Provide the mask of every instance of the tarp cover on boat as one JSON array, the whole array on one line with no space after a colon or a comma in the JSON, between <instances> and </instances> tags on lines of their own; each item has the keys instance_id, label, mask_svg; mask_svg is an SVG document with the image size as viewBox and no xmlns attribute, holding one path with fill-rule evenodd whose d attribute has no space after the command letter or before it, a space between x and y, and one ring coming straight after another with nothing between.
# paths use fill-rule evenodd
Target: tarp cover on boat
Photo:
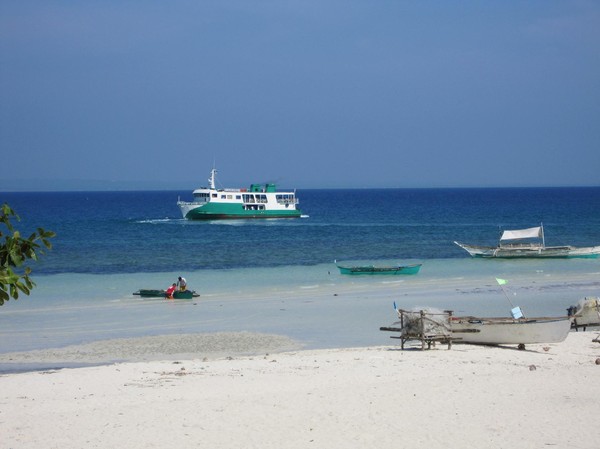
<instances>
[{"instance_id":1,"label":"tarp cover on boat","mask_svg":"<svg viewBox=\"0 0 600 449\"><path fill-rule=\"evenodd\" d=\"M501 240L510 240L532 238L542 238L542 227L534 227L530 228L521 230L505 230L501 236Z\"/></svg>"}]
</instances>

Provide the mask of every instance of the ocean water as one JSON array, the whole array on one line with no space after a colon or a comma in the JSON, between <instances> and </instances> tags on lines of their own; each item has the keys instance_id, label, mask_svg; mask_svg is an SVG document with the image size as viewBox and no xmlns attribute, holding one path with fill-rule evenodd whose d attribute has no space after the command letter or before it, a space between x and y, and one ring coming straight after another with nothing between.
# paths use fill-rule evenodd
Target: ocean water
<instances>
[{"instance_id":1,"label":"ocean water","mask_svg":"<svg viewBox=\"0 0 600 449\"><path fill-rule=\"evenodd\" d=\"M600 259L538 260L473 260L452 241L495 245L501 228L516 229L544 224L547 244L600 245L600 187L585 188L418 189L298 190L302 219L244 220L196 222L182 219L175 201L192 197L190 192L81 192L1 193L0 202L8 202L22 218L15 226L25 234L39 226L57 232L53 248L32 265L36 290L0 308L0 352L46 348L110 338L184 332L248 331L285 333L311 347L354 346L388 343L377 329L393 320L393 301L401 307L432 306L470 314L505 315L511 302L517 302L531 314L557 315L582 296L600 296ZM424 263L417 276L373 277L341 276L332 261ZM140 288L165 288L180 275L186 276L189 286L202 294L198 300L165 304L165 300L143 300L131 294ZM508 291L502 291L494 281L495 276L509 279Z\"/></svg>"},{"instance_id":2,"label":"ocean water","mask_svg":"<svg viewBox=\"0 0 600 449\"><path fill-rule=\"evenodd\" d=\"M0 200L9 202L22 218L18 226L30 231L39 226L55 231L54 249L41 259L34 269L37 274L77 273L102 274L178 271L185 272L210 269L233 269L254 267L303 266L348 259L447 259L462 258L466 255L452 241L475 242L494 245L497 240L499 227L510 228L532 227L544 222L547 244L593 245L600 243L600 188L550 188L546 189L460 189L310 190L298 192L304 217L294 220L239 220L203 222L183 220L176 205L177 199L191 197L190 192L78 192L1 194Z\"/></svg>"}]
</instances>

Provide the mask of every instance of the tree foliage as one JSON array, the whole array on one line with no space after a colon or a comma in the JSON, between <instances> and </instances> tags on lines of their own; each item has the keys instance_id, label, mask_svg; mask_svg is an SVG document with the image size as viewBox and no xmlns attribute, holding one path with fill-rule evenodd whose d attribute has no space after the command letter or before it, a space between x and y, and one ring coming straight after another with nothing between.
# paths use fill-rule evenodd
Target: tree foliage
<instances>
[{"instance_id":1,"label":"tree foliage","mask_svg":"<svg viewBox=\"0 0 600 449\"><path fill-rule=\"evenodd\" d=\"M4 203L0 209L0 305L12 298L16 300L19 296L19 292L29 295L35 284L30 278L31 270L27 265L28 260L38 260L38 255L43 254L43 248L52 249L49 239L55 236L54 232L39 228L27 238L23 238L18 230L14 229L10 219L20 220L19 216L12 210L8 204Z\"/></svg>"}]
</instances>

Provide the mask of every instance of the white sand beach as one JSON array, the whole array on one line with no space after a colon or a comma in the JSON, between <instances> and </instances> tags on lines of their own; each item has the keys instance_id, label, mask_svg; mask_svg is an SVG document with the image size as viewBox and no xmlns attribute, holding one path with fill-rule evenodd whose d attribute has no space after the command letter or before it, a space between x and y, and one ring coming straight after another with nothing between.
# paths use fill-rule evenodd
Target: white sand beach
<instances>
[{"instance_id":1,"label":"white sand beach","mask_svg":"<svg viewBox=\"0 0 600 449\"><path fill-rule=\"evenodd\" d=\"M207 293L195 302L141 301L130 296L98 298L51 298L51 277L31 298L12 303L3 311L0 349L0 448L171 448L194 447L219 448L373 448L396 447L421 448L595 448L599 446L598 403L600 396L600 343L593 342L600 329L571 333L563 343L530 345L525 349L455 345L449 351L444 344L429 350L399 350L399 342L378 329L395 321L392 301L403 307L428 305L464 313L507 314L509 304L490 273L474 272L466 277L443 271L447 265L429 263L431 272L400 280L358 280L330 276L326 271L320 282L293 283L288 290L246 289L244 295ZM529 316L558 316L583 296L598 295L597 266L577 266L567 274L560 266L530 264L511 275L511 300L523 307ZM446 269L469 272L453 264ZM109 285L119 285L111 275Z\"/></svg>"},{"instance_id":2,"label":"white sand beach","mask_svg":"<svg viewBox=\"0 0 600 449\"><path fill-rule=\"evenodd\" d=\"M0 376L0 446L4 448L167 448L196 447L219 448L330 448L399 447L422 448L540 448L544 447L597 448L600 435L598 419L600 344L592 341L598 332L572 332L563 343L529 346L525 349L455 345L449 350L442 344L431 350L400 350L392 339L389 346L266 353L251 356L225 355L232 348L213 343L214 351L199 357L188 354L185 358L105 365L91 367L6 374ZM270 345L268 336L258 337L265 347ZM253 334L242 334L237 340L254 339ZM288 344L275 338L273 347Z\"/></svg>"}]
</instances>

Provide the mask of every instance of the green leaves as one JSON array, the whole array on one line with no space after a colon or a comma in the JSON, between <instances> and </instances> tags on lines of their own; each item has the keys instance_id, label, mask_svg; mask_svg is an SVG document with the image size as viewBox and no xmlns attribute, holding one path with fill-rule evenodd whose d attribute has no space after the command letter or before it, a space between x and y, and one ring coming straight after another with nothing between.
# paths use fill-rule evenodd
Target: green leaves
<instances>
[{"instance_id":1,"label":"green leaves","mask_svg":"<svg viewBox=\"0 0 600 449\"><path fill-rule=\"evenodd\" d=\"M24 266L21 275L14 270L19 269L29 260L37 260L39 255L43 254L43 248L51 249L52 245L49 240L57 235L53 232L39 228L26 239L22 238L19 231L15 230L11 222L11 217L17 220L21 220L8 204L4 203L0 209L0 224L6 228L5 233L0 227L0 239L4 237L4 241L0 241L0 306L11 298L18 299L19 292L29 295L35 284L30 278L31 268Z\"/></svg>"}]
</instances>

